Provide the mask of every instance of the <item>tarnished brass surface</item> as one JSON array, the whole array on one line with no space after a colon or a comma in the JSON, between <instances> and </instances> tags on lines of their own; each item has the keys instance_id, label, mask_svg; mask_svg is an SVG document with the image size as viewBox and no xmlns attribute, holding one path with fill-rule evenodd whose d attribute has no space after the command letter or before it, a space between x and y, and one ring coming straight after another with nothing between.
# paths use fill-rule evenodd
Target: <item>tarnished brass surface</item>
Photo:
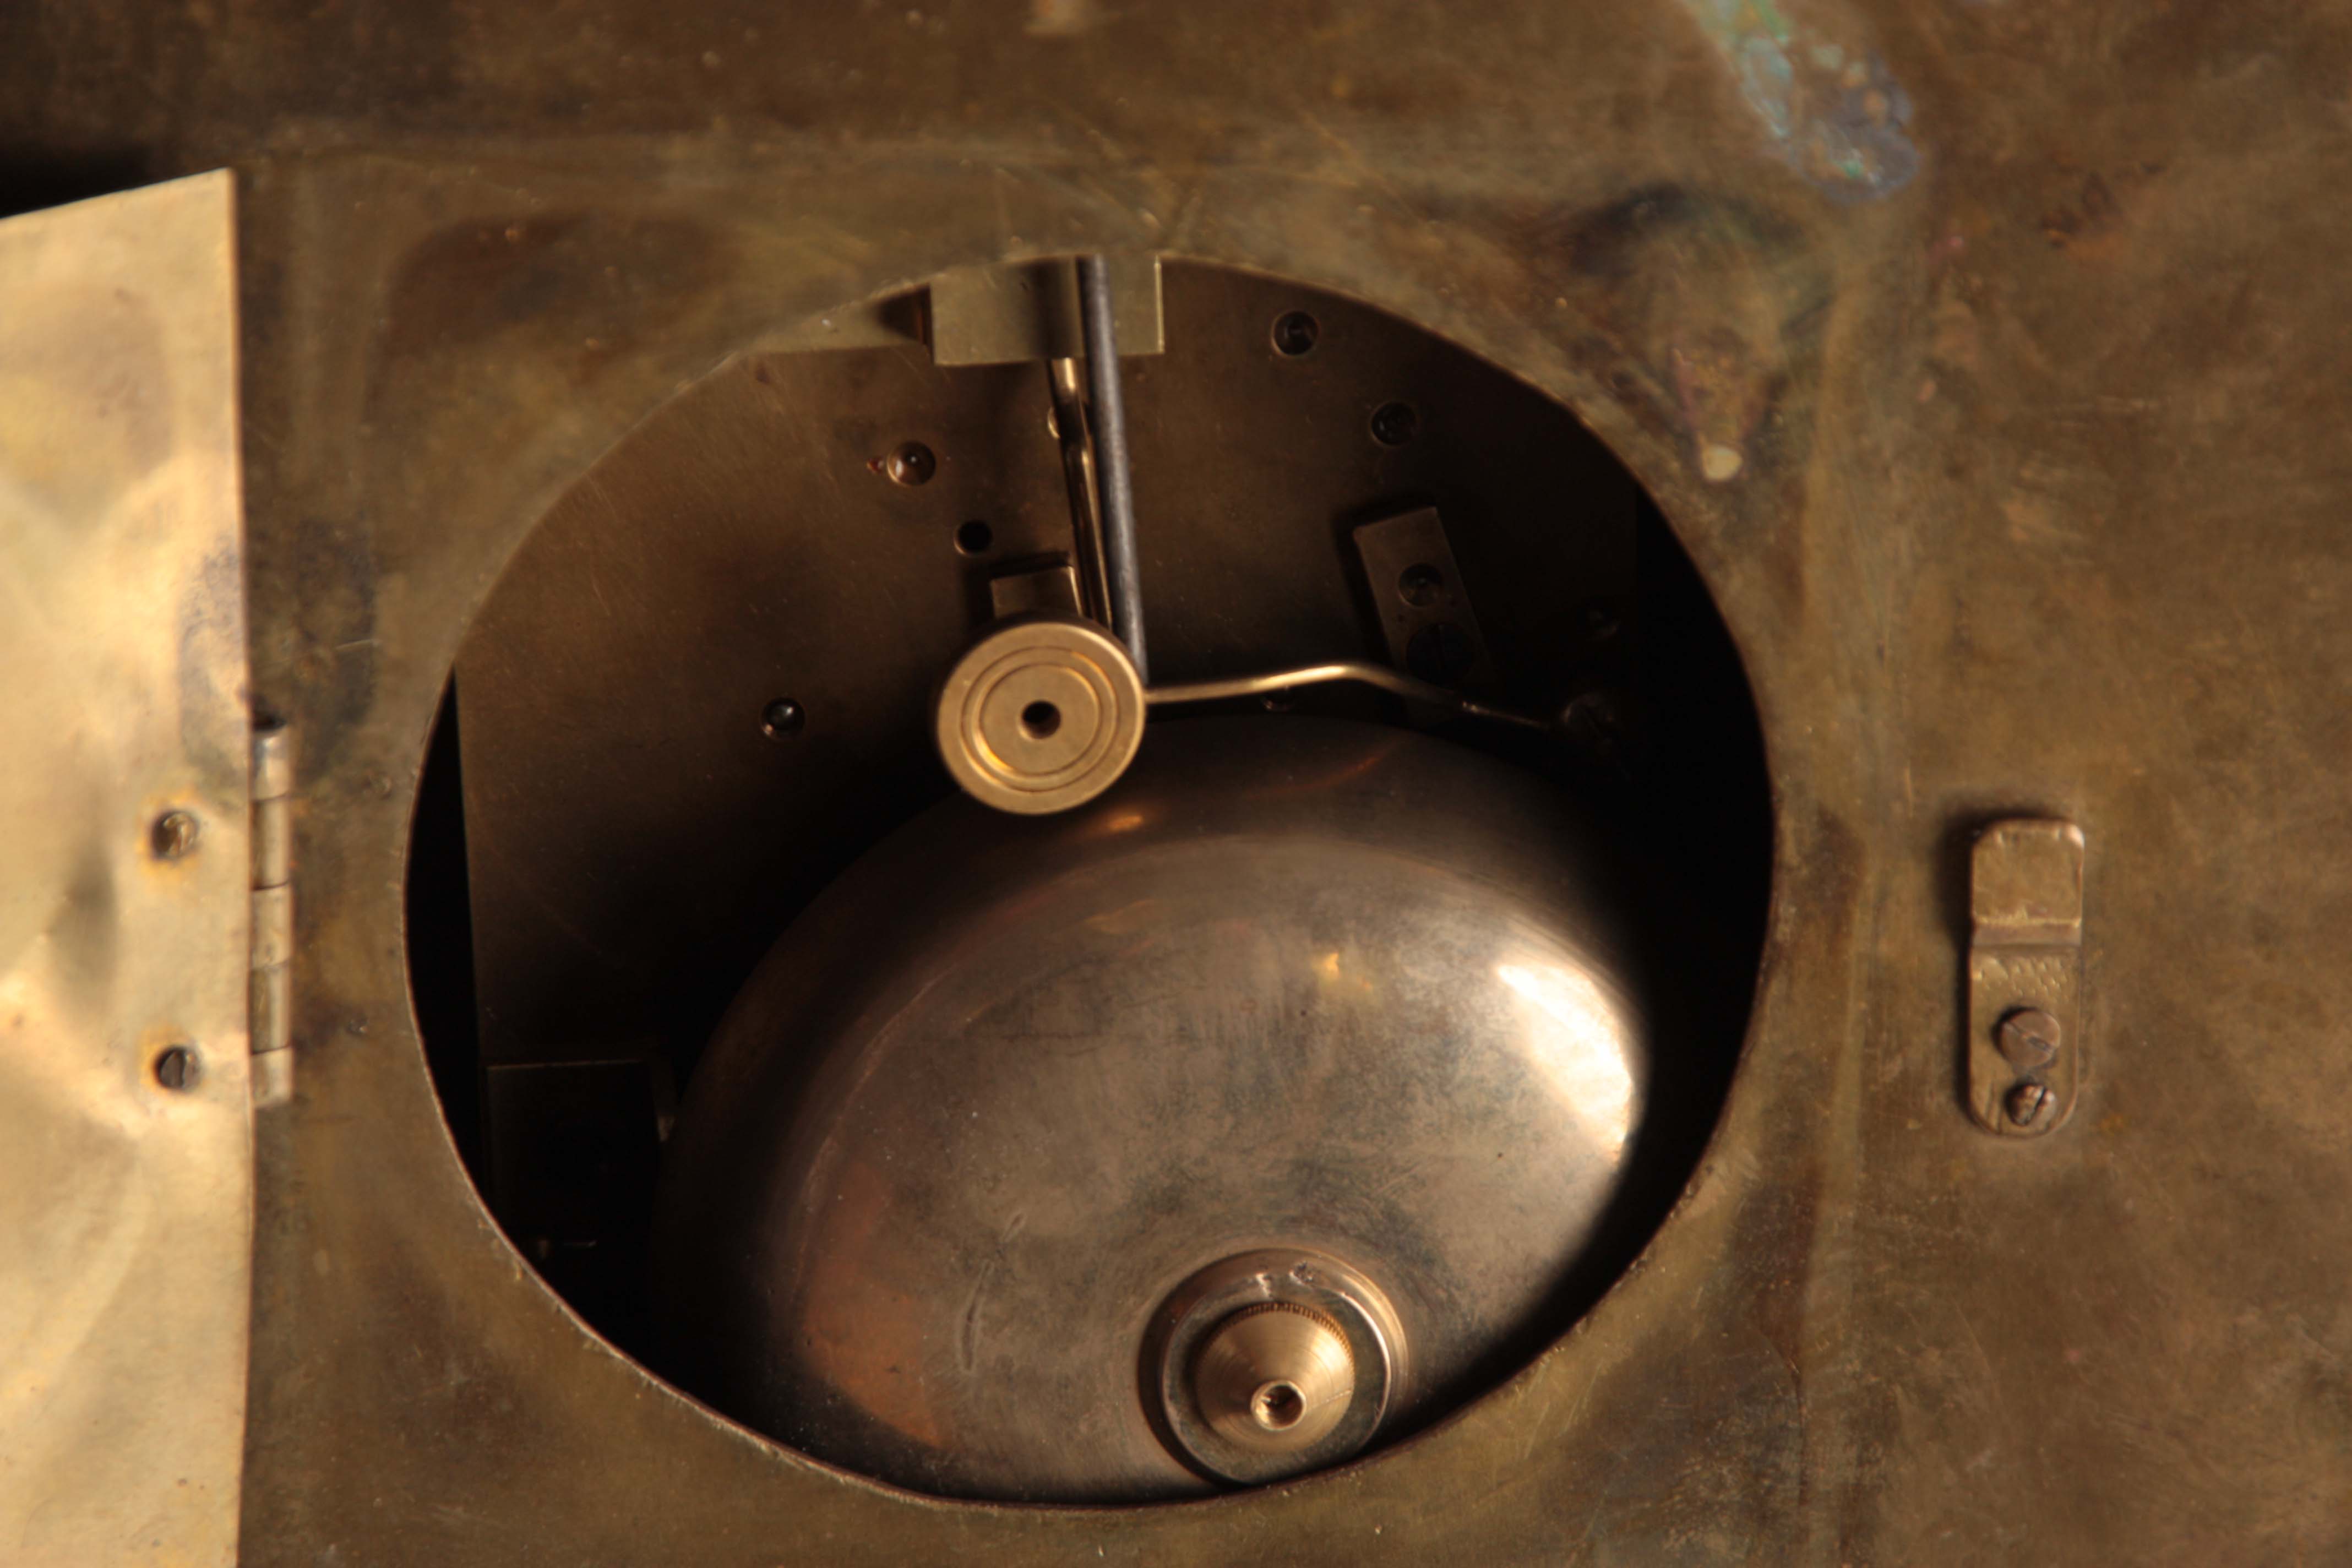
<instances>
[{"instance_id":1,"label":"tarnished brass surface","mask_svg":"<svg viewBox=\"0 0 2352 1568\"><path fill-rule=\"evenodd\" d=\"M1067 259L1023 265L954 268L932 279L928 287L927 341L936 362L944 367L1084 359L1076 268ZM1111 271L1121 357L1160 354L1165 348L1160 261L1155 256L1129 256L1112 259Z\"/></svg>"},{"instance_id":2,"label":"tarnished brass surface","mask_svg":"<svg viewBox=\"0 0 2352 1568\"><path fill-rule=\"evenodd\" d=\"M253 1191L247 1025L250 873L231 181L209 174L0 223L0 1563L42 1568L121 1563L227 1564L236 1558L246 1390Z\"/></svg>"},{"instance_id":3,"label":"tarnished brass surface","mask_svg":"<svg viewBox=\"0 0 2352 1568\"><path fill-rule=\"evenodd\" d=\"M1290 1247L1334 1257L1369 1279L1399 1324L1358 1359L1380 1375L1339 1453L1361 1446L1386 1401L1391 1429L1427 1424L1559 1329L1558 1301L1641 1131L1653 1068L1632 936L1596 833L1541 781L1461 747L1398 729L1293 715L1157 723L1126 778L1086 809L1023 822L951 801L887 841L815 901L751 979L696 1074L668 1150L655 1261L674 1363L699 1395L818 1457L926 1491L1045 1500L1115 1501L1183 1494L1201 1484L1161 1442L1138 1378L1155 1311L1205 1266L1255 1247ZM1164 1353L1182 1372L1241 1298L1227 1298ZM1289 1467L1267 1466L1214 1460L1219 1472L1261 1479ZM1365 1321L1362 1310L1316 1294L1299 1303Z\"/></svg>"},{"instance_id":4,"label":"tarnished brass surface","mask_svg":"<svg viewBox=\"0 0 2352 1568\"><path fill-rule=\"evenodd\" d=\"M282 0L171 12L116 0L28 0L0 13L0 142L35 197L235 162L243 182L256 679L304 737L297 1102L264 1133L245 1553L254 1563L2325 1563L2352 1554L2351 1079L2341 826L2352 748L2352 547L2342 431L2352 16L2341 4L2148 6L1795 0L1762 6L1023 4L755 7L607 0L563 7L324 7ZM1741 644L1769 741L1778 827L1772 939L1739 1079L1704 1168L1638 1268L1552 1353L1457 1420L1356 1467L1204 1507L1069 1511L933 1504L855 1481L760 1442L670 1394L581 1328L487 1223L440 1123L410 1016L398 929L412 782L467 617L555 499L692 382L763 335L960 265L1100 247L1212 258L1337 289L1425 322L1573 406L1631 463L1691 549ZM1957 1083L1970 835L2018 814L2077 821L2099 855L2084 972L2105 1054L2063 1135L2005 1142L1977 1130ZM675 542L701 522L692 492L631 520ZM1567 608L1574 590L1529 574L1528 597Z\"/></svg>"}]
</instances>

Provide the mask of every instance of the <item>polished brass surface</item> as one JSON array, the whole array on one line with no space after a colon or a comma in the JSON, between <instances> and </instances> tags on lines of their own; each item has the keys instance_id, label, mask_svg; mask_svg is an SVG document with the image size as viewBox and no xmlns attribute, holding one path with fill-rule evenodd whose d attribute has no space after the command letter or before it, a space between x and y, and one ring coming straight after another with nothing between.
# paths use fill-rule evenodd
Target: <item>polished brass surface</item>
<instances>
[{"instance_id":1,"label":"polished brass surface","mask_svg":"<svg viewBox=\"0 0 2352 1568\"><path fill-rule=\"evenodd\" d=\"M1286 1454L1307 1448L1339 1425L1353 1397L1354 1366L1343 1329L1330 1319L1309 1309L1279 1301L1242 1309L1219 1326L1202 1345L1192 1366L1191 1393L1207 1425L1221 1437L1238 1446Z\"/></svg>"},{"instance_id":2,"label":"polished brass surface","mask_svg":"<svg viewBox=\"0 0 2352 1568\"><path fill-rule=\"evenodd\" d=\"M1505 1358L1556 1328L1558 1293L1609 1204L1643 1119L1651 1068L1629 934L1596 837L1553 788L1476 752L1407 731L1300 715L1159 723L1126 779L1087 808L1024 823L951 803L888 841L817 900L762 964L724 1024L680 1110L656 1233L673 1351L691 1388L754 1425L825 1458L904 1485L953 1495L1106 1501L1179 1495L1201 1484L1163 1446L1135 1388L1148 1322L1184 1281L1214 1259L1273 1242L1330 1256L1376 1283L1412 1362L1388 1404L1390 1426L1423 1425L1506 1370ZM1192 1323L1166 1353L1177 1382L1237 1298ZM1360 1446L1382 1414L1376 1392L1337 1451ZM1301 1304L1361 1318L1337 1287ZM1376 1346L1356 1359L1385 1381L1391 1353Z\"/></svg>"},{"instance_id":3,"label":"polished brass surface","mask_svg":"<svg viewBox=\"0 0 2352 1568\"><path fill-rule=\"evenodd\" d=\"M296 999L305 1087L264 1121L246 1531L253 1563L2324 1563L2352 1556L2352 1253L2341 856L2351 635L2341 257L2352 247L2342 5L1182 5L0 7L0 144L26 205L227 163L238 168L259 693L297 721L305 749ZM661 542L551 637L509 699L499 1031L509 1052L659 1016L655 979L690 963L741 914L748 887L800 886L817 847L855 839L814 783L922 720L807 697L788 748L758 734L760 709L823 665L847 590L794 599L762 629L794 639L772 666L734 647L649 704L616 704L614 669L657 668L635 641L632 595L655 601L718 530L769 542L808 582L875 584L885 521L800 529L775 425L736 421L757 343L945 268L1085 248L1156 248L1337 289L1424 323L1574 408L1656 497L1737 634L1771 747L1771 943L1735 1093L1680 1211L1584 1324L1505 1389L1433 1431L1338 1471L1206 1508L950 1507L847 1479L673 1397L542 1289L496 1231L451 1145L410 1010L400 869L451 658L495 581L572 530ZM2084 970L2099 1054L2064 1133L2029 1145L1978 1131L1958 1073L1969 844L1980 823L2021 814L2080 823L2095 847ZM1371 650L1325 646L1336 623L1261 559L1192 596L1237 618L1171 681ZM931 680L969 633L908 555L894 623ZM699 425L692 483L628 484L655 437ZM1514 568L1525 602L1580 616L1588 574ZM712 642L748 612L668 621L677 644Z\"/></svg>"},{"instance_id":4,"label":"polished brass surface","mask_svg":"<svg viewBox=\"0 0 2352 1568\"><path fill-rule=\"evenodd\" d=\"M247 1034L250 855L231 177L215 173L0 223L0 1563L34 1568L131 1563L226 1565L236 1560L246 1406L253 1187Z\"/></svg>"},{"instance_id":5,"label":"polished brass surface","mask_svg":"<svg viewBox=\"0 0 2352 1568\"><path fill-rule=\"evenodd\" d=\"M1146 708L1142 682L1122 647L1096 624L1071 616L1034 616L1002 623L975 643L949 672L940 689L935 733L948 773L972 798L1003 812L1034 815L1068 810L1099 795L1124 773L1142 740Z\"/></svg>"}]
</instances>

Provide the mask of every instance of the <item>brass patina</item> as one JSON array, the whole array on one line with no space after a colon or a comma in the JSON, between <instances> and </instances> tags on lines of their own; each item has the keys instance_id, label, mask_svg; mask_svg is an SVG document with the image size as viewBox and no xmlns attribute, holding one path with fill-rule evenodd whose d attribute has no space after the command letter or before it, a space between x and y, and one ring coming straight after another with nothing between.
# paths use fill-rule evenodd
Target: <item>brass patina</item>
<instances>
[{"instance_id":1,"label":"brass patina","mask_svg":"<svg viewBox=\"0 0 2352 1568\"><path fill-rule=\"evenodd\" d=\"M227 164L239 180L251 640L256 692L299 731L293 1103L262 1122L242 1552L248 1562L1091 1563L2322 1563L2352 1555L2352 1165L2342 826L2352 647L2343 434L2351 19L2341 5L1896 5L1891 0L1463 6L1030 4L328 7L286 0L164 10L112 0L26 0L0 13L0 139L25 206ZM1197 1507L1056 1510L931 1501L842 1475L716 1418L609 1348L534 1279L468 1186L425 1071L399 936L414 784L466 627L536 522L628 434L747 349L950 268L1088 251L1203 258L1340 291L1425 324L1570 406L1632 466L1691 552L1741 647L1769 746L1776 826L1771 935L1738 1082L1703 1166L1636 1268L1552 1350L1464 1415L1354 1466ZM2081 961L2092 1066L2064 1128L2033 1140L1987 1135L1962 1096L1969 843L1988 821L2065 819L2096 847ZM228 1406L151 1363L137 1392L184 1427ZM50 726L27 719L8 778L59 778ZM99 809L79 795L33 808L46 830ZM144 821L110 822L91 842L144 845Z\"/></svg>"}]
</instances>

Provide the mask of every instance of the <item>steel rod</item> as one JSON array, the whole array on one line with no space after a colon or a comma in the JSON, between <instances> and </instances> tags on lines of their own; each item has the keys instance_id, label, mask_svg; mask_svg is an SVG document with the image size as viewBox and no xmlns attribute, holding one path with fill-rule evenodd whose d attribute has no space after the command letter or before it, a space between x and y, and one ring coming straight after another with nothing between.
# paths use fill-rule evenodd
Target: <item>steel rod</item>
<instances>
[{"instance_id":1,"label":"steel rod","mask_svg":"<svg viewBox=\"0 0 2352 1568\"><path fill-rule=\"evenodd\" d=\"M1302 686L1348 680L1372 686L1404 699L1457 711L1465 716L1541 731L1553 729L1550 721L1477 702L1450 690L1383 666L1355 660L1342 660L1244 677L1153 688L1147 690L1147 702L1153 707L1265 695Z\"/></svg>"},{"instance_id":2,"label":"steel rod","mask_svg":"<svg viewBox=\"0 0 2352 1568\"><path fill-rule=\"evenodd\" d=\"M1099 255L1080 258L1077 264L1097 473L1100 501L1104 573L1109 591L1112 630L1127 648L1139 673L1149 683L1149 671L1139 583L1132 484L1126 432L1111 288L1107 260Z\"/></svg>"},{"instance_id":3,"label":"steel rod","mask_svg":"<svg viewBox=\"0 0 2352 1568\"><path fill-rule=\"evenodd\" d=\"M1081 613L1106 626L1112 626L1109 587L1104 566L1103 536L1082 369L1076 359L1057 357L1047 362L1055 425L1060 446L1072 518L1075 564L1079 584Z\"/></svg>"}]
</instances>

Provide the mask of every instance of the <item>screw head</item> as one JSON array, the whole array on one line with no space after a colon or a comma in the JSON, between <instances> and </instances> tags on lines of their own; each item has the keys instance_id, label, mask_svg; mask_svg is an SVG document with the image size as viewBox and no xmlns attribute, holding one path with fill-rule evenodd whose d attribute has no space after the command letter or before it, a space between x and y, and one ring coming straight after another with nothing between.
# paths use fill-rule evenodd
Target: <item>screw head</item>
<instances>
[{"instance_id":1,"label":"screw head","mask_svg":"<svg viewBox=\"0 0 2352 1568\"><path fill-rule=\"evenodd\" d=\"M937 472L938 459L932 450L921 442L910 440L901 445L885 459L884 469L889 479L899 485L910 487L920 486L929 481Z\"/></svg>"},{"instance_id":2,"label":"screw head","mask_svg":"<svg viewBox=\"0 0 2352 1568\"><path fill-rule=\"evenodd\" d=\"M2001 1018L1995 1029L1995 1043L2005 1059L2021 1071L2030 1072L2045 1067L2056 1058L2063 1030L2057 1018L2042 1009L2029 1007L2015 1009Z\"/></svg>"},{"instance_id":3,"label":"screw head","mask_svg":"<svg viewBox=\"0 0 2352 1568\"><path fill-rule=\"evenodd\" d=\"M1314 317L1304 311L1289 311L1278 318L1272 328L1272 341L1277 352L1286 357L1300 357L1312 350L1319 335L1318 324Z\"/></svg>"},{"instance_id":4,"label":"screw head","mask_svg":"<svg viewBox=\"0 0 2352 1568\"><path fill-rule=\"evenodd\" d=\"M157 1083L167 1089L180 1091L192 1088L200 1075L200 1066L194 1050L188 1046L175 1045L167 1047L156 1057L152 1069Z\"/></svg>"},{"instance_id":5,"label":"screw head","mask_svg":"<svg viewBox=\"0 0 2352 1568\"><path fill-rule=\"evenodd\" d=\"M2011 1123L2020 1128L2028 1128L2039 1121L2046 1110L2053 1097L2048 1085L2028 1079L2013 1086L2004 1100L2004 1110Z\"/></svg>"},{"instance_id":6,"label":"screw head","mask_svg":"<svg viewBox=\"0 0 2352 1568\"><path fill-rule=\"evenodd\" d=\"M1418 413L1411 405L1401 402L1390 402L1380 406L1371 416L1370 432L1377 442L1385 447L1400 447L1411 442L1418 432Z\"/></svg>"},{"instance_id":7,"label":"screw head","mask_svg":"<svg viewBox=\"0 0 2352 1568\"><path fill-rule=\"evenodd\" d=\"M151 831L151 847L156 858L168 860L183 858L194 848L200 835L200 823L193 814L184 810L174 809L164 813L156 819Z\"/></svg>"}]
</instances>

